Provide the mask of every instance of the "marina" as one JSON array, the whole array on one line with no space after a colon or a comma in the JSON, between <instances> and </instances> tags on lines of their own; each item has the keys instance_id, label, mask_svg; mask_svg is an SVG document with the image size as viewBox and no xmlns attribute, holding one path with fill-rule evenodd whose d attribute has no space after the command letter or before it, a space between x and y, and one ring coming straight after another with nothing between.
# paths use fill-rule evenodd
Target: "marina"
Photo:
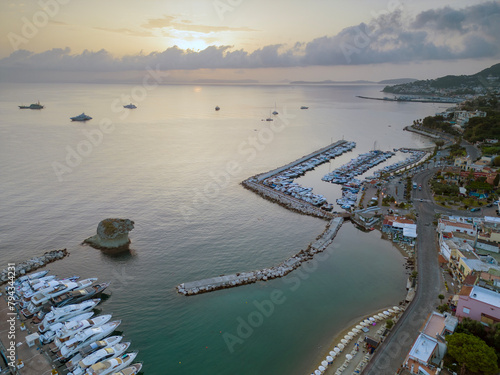
<instances>
[{"instance_id":1,"label":"marina","mask_svg":"<svg viewBox=\"0 0 500 375\"><path fill-rule=\"evenodd\" d=\"M70 375L109 374L126 369L130 375L135 374L142 368L142 363L132 364L138 352L126 352L131 343L118 344L123 336L113 336L107 339L121 324L121 320L110 321L112 314L94 316L95 312L100 313L102 309L95 307L104 299L90 297L100 297L104 288L100 288L98 293L84 293L98 278L91 278L77 282L78 277L59 279L46 270L17 278L10 274L8 284L5 288L5 292L0 299L0 310L5 318L0 321L0 347L5 364L11 374L25 375L38 374L66 374ZM58 307L53 300L61 295L61 291L73 292L85 296L81 303ZM37 306L36 298L43 302L28 315L20 308ZM128 365L132 365L128 371Z\"/></svg>"}]
</instances>

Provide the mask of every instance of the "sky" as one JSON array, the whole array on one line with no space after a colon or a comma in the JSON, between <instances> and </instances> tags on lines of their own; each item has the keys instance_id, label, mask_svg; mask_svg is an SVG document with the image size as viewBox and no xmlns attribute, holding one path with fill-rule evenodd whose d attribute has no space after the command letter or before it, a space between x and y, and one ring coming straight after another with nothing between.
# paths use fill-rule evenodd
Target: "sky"
<instances>
[{"instance_id":1,"label":"sky","mask_svg":"<svg viewBox=\"0 0 500 375\"><path fill-rule=\"evenodd\" d=\"M500 61L500 1L471 0L172 0L0 0L0 81L48 81L117 82L138 81L150 68L161 72L166 81L227 80L257 80L261 82L279 82L289 80L378 80L397 78L434 78L448 74L472 74Z\"/></svg>"}]
</instances>

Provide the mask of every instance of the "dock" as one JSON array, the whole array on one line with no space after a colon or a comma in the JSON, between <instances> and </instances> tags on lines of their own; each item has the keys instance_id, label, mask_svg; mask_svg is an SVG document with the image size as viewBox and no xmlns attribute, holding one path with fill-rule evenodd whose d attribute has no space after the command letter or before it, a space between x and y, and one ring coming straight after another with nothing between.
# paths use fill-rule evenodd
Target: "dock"
<instances>
[{"instance_id":1,"label":"dock","mask_svg":"<svg viewBox=\"0 0 500 375\"><path fill-rule=\"evenodd\" d=\"M325 152L327 152L337 147L347 143L348 142L344 140L340 140L336 142L322 148L300 158L284 166L280 167L268 172L255 176L256 180L260 182L266 179L282 172L288 169L290 169L300 164L318 156L319 155Z\"/></svg>"},{"instance_id":2,"label":"dock","mask_svg":"<svg viewBox=\"0 0 500 375\"><path fill-rule=\"evenodd\" d=\"M177 286L178 293L188 296L209 292L217 290L255 283L258 281L265 281L270 280L284 276L301 266L302 263L312 259L315 254L324 251L334 238L344 221L343 217L334 217L329 223L322 234L312 243L305 249L287 259L276 266L248 272L243 272L226 275L189 282L183 283Z\"/></svg>"},{"instance_id":3,"label":"dock","mask_svg":"<svg viewBox=\"0 0 500 375\"><path fill-rule=\"evenodd\" d=\"M36 332L36 327L27 322L20 319L17 309L11 310L6 299L6 295L4 293L0 298L0 348L4 357L0 361L2 369L9 368L10 374L25 375L56 374L59 372L52 372L55 368L52 361L42 348L38 340L31 341L30 338L35 338L36 334L33 337L32 333ZM4 363L6 358L9 363Z\"/></svg>"}]
</instances>

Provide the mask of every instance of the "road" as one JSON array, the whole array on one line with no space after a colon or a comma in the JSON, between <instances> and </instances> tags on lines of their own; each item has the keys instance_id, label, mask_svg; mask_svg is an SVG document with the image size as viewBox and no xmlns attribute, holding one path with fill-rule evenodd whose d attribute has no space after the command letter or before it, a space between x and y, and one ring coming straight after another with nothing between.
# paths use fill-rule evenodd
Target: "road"
<instances>
[{"instance_id":1,"label":"road","mask_svg":"<svg viewBox=\"0 0 500 375\"><path fill-rule=\"evenodd\" d=\"M421 191L413 191L414 199L414 205L418 214L417 225L417 255L418 277L418 288L414 299L390 334L375 353L373 358L362 373L368 375L395 374L403 363L429 313L435 310L439 303L438 295L444 292L444 288L438 262L437 235L432 223L435 219L435 209L446 210L434 204L428 183L430 179L437 169L430 169L416 174L413 180L424 187Z\"/></svg>"}]
</instances>

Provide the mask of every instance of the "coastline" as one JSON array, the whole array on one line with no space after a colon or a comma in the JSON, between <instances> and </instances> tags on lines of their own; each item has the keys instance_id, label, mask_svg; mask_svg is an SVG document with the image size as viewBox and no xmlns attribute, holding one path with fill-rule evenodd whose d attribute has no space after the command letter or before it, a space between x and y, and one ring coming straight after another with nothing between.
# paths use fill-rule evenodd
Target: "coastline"
<instances>
[{"instance_id":1,"label":"coastline","mask_svg":"<svg viewBox=\"0 0 500 375\"><path fill-rule=\"evenodd\" d=\"M396 314L381 321L377 321L375 326L369 326L369 332L366 333L362 332L355 337L337 357L335 357L333 363L326 368L323 375L334 375L337 369L344 363L345 357L351 350L355 343L366 335L374 336L376 331L377 331L384 327L387 319L392 319L395 323L406 309L407 304L399 305L400 311ZM316 365L310 368L310 374L314 374L315 371L321 364L333 349L339 344L346 334L350 332L354 328L362 321L385 311L392 307L386 307L388 308L374 310L370 313L351 319L344 329L336 333L332 338L327 348L322 350L315 360ZM361 354L366 354L361 344L358 352ZM361 356L357 357L352 361L361 360Z\"/></svg>"}]
</instances>

